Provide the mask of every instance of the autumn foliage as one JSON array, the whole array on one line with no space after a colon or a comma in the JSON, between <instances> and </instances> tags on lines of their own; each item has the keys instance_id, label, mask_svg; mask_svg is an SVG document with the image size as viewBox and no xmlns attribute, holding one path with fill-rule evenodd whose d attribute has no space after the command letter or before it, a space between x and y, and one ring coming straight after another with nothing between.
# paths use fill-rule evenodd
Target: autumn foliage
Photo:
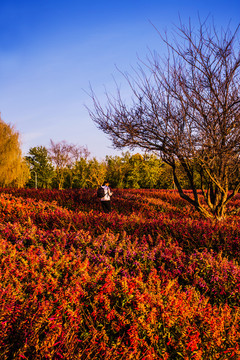
<instances>
[{"instance_id":1,"label":"autumn foliage","mask_svg":"<svg viewBox=\"0 0 240 360\"><path fill-rule=\"evenodd\" d=\"M220 222L204 219L179 197L175 190L115 190L113 197L113 212L109 215L103 214L94 190L5 190L0 191L0 335L0 358L4 360L17 359L73 359L131 359L136 360L199 359L240 359L240 267L239 263L240 243L240 219L237 215ZM233 209L240 206L240 195L227 205Z\"/></svg>"},{"instance_id":2,"label":"autumn foliage","mask_svg":"<svg viewBox=\"0 0 240 360\"><path fill-rule=\"evenodd\" d=\"M20 146L19 133L15 130L13 126L4 122L1 118L1 112L0 115L0 187L22 187L27 181L30 174L26 163L22 156L22 152Z\"/></svg>"}]
</instances>

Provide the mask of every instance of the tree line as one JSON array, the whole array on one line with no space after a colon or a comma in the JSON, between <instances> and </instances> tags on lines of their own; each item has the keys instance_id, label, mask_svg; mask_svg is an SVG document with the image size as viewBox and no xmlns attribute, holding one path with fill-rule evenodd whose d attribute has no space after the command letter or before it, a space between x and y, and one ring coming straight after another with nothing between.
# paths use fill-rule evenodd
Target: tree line
<instances>
[{"instance_id":1,"label":"tree line","mask_svg":"<svg viewBox=\"0 0 240 360\"><path fill-rule=\"evenodd\" d=\"M87 147L77 145L69 144L65 141L54 143L51 139L49 148L41 146L30 148L28 154L25 158L30 174L29 179L24 186L32 188L67 189L90 188L96 188L102 184L104 180L108 180L112 188L153 189L174 189L176 186L174 182L174 176L172 168L157 155L149 152L132 154L128 150L120 155L107 155L104 160L98 160L94 157L91 157ZM183 189L191 189L191 184L180 162L177 162L175 172ZM196 185L200 190L202 181L201 177L196 168L194 175ZM239 174L233 174L229 185L230 189L234 186L238 179Z\"/></svg>"},{"instance_id":2,"label":"tree line","mask_svg":"<svg viewBox=\"0 0 240 360\"><path fill-rule=\"evenodd\" d=\"M68 143L66 141L54 142L52 139L48 148L44 146L38 146L30 148L26 156L22 155L19 137L19 133L12 126L5 123L1 118L0 121L0 187L23 187L30 188L65 189L97 188L104 180L108 180L112 188L127 188L142 189L146 188L159 189L172 189L176 187L174 180L174 174L172 168L155 153L151 152L140 153L122 152L121 156L117 155L107 155L104 160L99 160L95 157L91 157L87 147ZM180 162L177 162L175 172L183 189L191 189L191 184ZM196 185L200 190L202 179L196 168L194 175ZM232 174L230 189L238 181L239 173Z\"/></svg>"},{"instance_id":3,"label":"tree line","mask_svg":"<svg viewBox=\"0 0 240 360\"><path fill-rule=\"evenodd\" d=\"M107 155L104 160L97 160L95 157L91 157L87 147L67 143L66 141L54 142L52 139L48 148L44 146L38 146L30 148L27 155L23 156L21 149L20 136L13 126L6 123L0 117L0 187L17 187L59 189L97 188L106 178L113 188L160 188L169 189L174 188L173 175L171 168L164 162L156 154L147 152L143 154L137 153L123 152L121 156L115 156ZM187 188L189 187L187 179L182 172L180 165L177 170L183 187Z\"/></svg>"},{"instance_id":4,"label":"tree line","mask_svg":"<svg viewBox=\"0 0 240 360\"><path fill-rule=\"evenodd\" d=\"M43 146L34 147L29 150L28 154L25 158L30 170L30 177L25 186L27 187L68 189L71 188L95 188L102 184L106 178L113 188L173 188L173 178L171 170L161 159L154 154L133 154L126 152L119 156L106 156L104 160L98 160L94 157L90 157L90 154L86 147L68 144L64 141L57 143L51 142L49 149Z\"/></svg>"}]
</instances>

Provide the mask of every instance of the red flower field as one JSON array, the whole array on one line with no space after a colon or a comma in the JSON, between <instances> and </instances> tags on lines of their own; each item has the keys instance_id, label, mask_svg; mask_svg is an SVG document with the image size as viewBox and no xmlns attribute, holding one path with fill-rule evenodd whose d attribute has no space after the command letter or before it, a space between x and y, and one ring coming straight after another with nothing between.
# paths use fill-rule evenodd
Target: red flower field
<instances>
[{"instance_id":1,"label":"red flower field","mask_svg":"<svg viewBox=\"0 0 240 360\"><path fill-rule=\"evenodd\" d=\"M240 216L233 216L219 223L204 219L179 197L177 192L169 190L114 190L112 214L103 214L94 190L12 190L0 189L0 303L0 360L29 359L67 359L114 359L143 360L190 359L202 360L221 359L240 359ZM228 205L233 208L240 208L240 194Z\"/></svg>"}]
</instances>

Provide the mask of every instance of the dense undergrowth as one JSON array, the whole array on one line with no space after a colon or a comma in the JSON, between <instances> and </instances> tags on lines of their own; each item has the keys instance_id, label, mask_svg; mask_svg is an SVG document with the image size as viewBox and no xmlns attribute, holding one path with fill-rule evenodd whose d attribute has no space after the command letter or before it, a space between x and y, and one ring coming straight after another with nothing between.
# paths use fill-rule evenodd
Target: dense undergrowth
<instances>
[{"instance_id":1,"label":"dense undergrowth","mask_svg":"<svg viewBox=\"0 0 240 360\"><path fill-rule=\"evenodd\" d=\"M1 190L0 192L0 322L0 358L4 360L25 359L131 359L135 360L168 359L240 359L240 216L232 216L221 222L215 222L204 219L182 200L174 190L114 190L112 214L103 214L93 190ZM237 209L240 205L239 194L229 206Z\"/></svg>"}]
</instances>

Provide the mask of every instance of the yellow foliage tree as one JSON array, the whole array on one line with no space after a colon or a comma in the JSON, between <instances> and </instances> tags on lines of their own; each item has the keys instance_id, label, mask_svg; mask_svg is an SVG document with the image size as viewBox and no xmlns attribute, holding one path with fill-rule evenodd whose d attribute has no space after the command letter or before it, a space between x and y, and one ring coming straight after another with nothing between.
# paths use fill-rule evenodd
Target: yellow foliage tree
<instances>
[{"instance_id":1,"label":"yellow foliage tree","mask_svg":"<svg viewBox=\"0 0 240 360\"><path fill-rule=\"evenodd\" d=\"M5 123L0 116L0 186L3 187L11 186L12 187L22 187L27 181L29 177L29 170L27 165L25 161L22 156L19 139L19 133L10 125Z\"/></svg>"}]
</instances>

